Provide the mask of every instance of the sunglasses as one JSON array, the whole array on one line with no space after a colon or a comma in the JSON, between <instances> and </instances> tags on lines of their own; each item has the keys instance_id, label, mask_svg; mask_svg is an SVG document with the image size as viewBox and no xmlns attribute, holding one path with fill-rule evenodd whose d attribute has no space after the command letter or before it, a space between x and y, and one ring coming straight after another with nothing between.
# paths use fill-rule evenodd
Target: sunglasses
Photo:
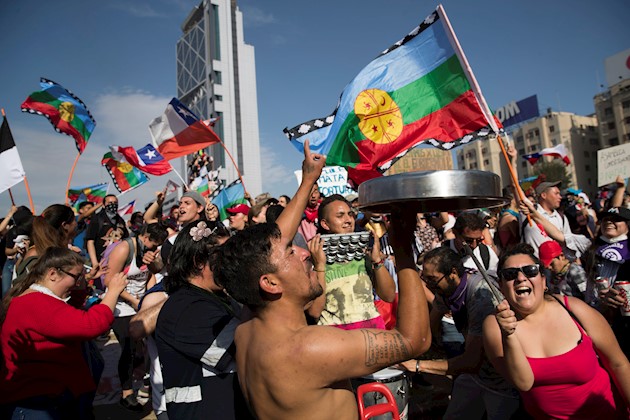
<instances>
[{"instance_id":1,"label":"sunglasses","mask_svg":"<svg viewBox=\"0 0 630 420\"><path fill-rule=\"evenodd\" d=\"M57 268L58 270L67 275L73 278L77 283L82 279L84 278L84 274L83 272L76 274L66 271L61 268Z\"/></svg>"},{"instance_id":2,"label":"sunglasses","mask_svg":"<svg viewBox=\"0 0 630 420\"><path fill-rule=\"evenodd\" d=\"M528 278L532 278L536 276L540 273L539 265L535 265L531 264L533 265L528 265L520 267L509 268L505 268L500 271L499 275L503 280L510 281L514 280L518 277L518 273L521 272Z\"/></svg>"},{"instance_id":3,"label":"sunglasses","mask_svg":"<svg viewBox=\"0 0 630 420\"><path fill-rule=\"evenodd\" d=\"M444 278L445 280L446 275L442 275L439 279L435 280L436 279L429 277L430 278L426 278L424 275L420 275L421 279L425 281L427 284L428 285L433 286L437 286Z\"/></svg>"},{"instance_id":4,"label":"sunglasses","mask_svg":"<svg viewBox=\"0 0 630 420\"><path fill-rule=\"evenodd\" d=\"M462 241L470 245L474 245L474 244L482 242L484 240L484 236L482 236L478 238L472 238L462 237Z\"/></svg>"}]
</instances>

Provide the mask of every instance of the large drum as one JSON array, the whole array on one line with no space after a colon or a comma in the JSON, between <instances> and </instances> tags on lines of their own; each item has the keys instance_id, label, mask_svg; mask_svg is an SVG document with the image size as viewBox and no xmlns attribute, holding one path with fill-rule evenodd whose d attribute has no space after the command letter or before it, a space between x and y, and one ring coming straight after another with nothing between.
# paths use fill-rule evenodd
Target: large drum
<instances>
[{"instance_id":1,"label":"large drum","mask_svg":"<svg viewBox=\"0 0 630 420\"><path fill-rule=\"evenodd\" d=\"M357 388L365 383L380 382L386 385L390 390L396 401L398 407L399 415L401 420L408 420L410 393L410 389L409 380L405 374L401 370L389 368L385 368L372 374L353 380L353 384ZM385 402L385 397L381 394L377 392L371 392L364 395L364 406L367 407ZM392 415L388 413L380 416L372 417L373 419L392 420Z\"/></svg>"}]
</instances>

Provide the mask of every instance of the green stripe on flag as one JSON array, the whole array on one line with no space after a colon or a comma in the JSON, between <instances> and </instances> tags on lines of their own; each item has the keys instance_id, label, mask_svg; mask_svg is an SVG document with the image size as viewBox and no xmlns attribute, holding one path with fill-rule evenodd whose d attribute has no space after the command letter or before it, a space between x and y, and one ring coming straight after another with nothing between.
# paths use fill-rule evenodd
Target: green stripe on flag
<instances>
[{"instance_id":1,"label":"green stripe on flag","mask_svg":"<svg viewBox=\"0 0 630 420\"><path fill-rule=\"evenodd\" d=\"M419 120L449 104L464 93L470 90L470 86L463 70L456 55L454 55L429 73L413 82L395 91L388 93L398 106L403 116L403 124L407 125ZM347 142L355 143L366 138L358 126L360 120L352 111L346 118L328 154L329 159L339 165L355 164L359 162L358 149L348 146Z\"/></svg>"},{"instance_id":2,"label":"green stripe on flag","mask_svg":"<svg viewBox=\"0 0 630 420\"><path fill-rule=\"evenodd\" d=\"M58 110L60 109L60 105L64 102L58 98L51 95L45 91L39 91L29 95L33 102L37 102L44 103ZM91 134L87 129L83 121L79 118L75 116L69 124L77 130L86 141L88 140Z\"/></svg>"}]
</instances>

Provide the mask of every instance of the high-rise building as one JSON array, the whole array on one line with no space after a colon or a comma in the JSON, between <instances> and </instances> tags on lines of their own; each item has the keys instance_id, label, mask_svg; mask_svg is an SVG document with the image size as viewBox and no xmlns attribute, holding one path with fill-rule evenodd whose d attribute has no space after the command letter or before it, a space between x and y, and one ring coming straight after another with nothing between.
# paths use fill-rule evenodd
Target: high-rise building
<instances>
[{"instance_id":1,"label":"high-rise building","mask_svg":"<svg viewBox=\"0 0 630 420\"><path fill-rule=\"evenodd\" d=\"M234 0L203 0L189 15L182 24L182 35L177 44L177 94L179 99L202 119L218 117L214 129L233 158L241 173L247 190L253 197L262 191L255 62L254 47L245 43L243 32L243 16ZM221 167L225 168L221 175L228 183L238 178L238 171L222 146L218 144L209 147L207 152L213 159L215 168Z\"/></svg>"},{"instance_id":2,"label":"high-rise building","mask_svg":"<svg viewBox=\"0 0 630 420\"><path fill-rule=\"evenodd\" d=\"M630 143L630 78L625 78L609 86L609 89L604 92L597 94L594 98L594 103L595 109L600 125L600 148L605 148L622 144ZM630 59L630 49L627 53L629 61Z\"/></svg>"},{"instance_id":3,"label":"high-rise building","mask_svg":"<svg viewBox=\"0 0 630 420\"><path fill-rule=\"evenodd\" d=\"M565 112L554 112L549 109L545 115L527 121L509 131L509 136L512 140L517 151L516 167L519 180L535 175L536 167L521 157L563 143L566 148L571 163L567 169L573 188L583 189L588 194L594 194L597 190L597 164L598 134L597 119L593 116L581 116ZM476 169L494 172L501 176L503 186L511 183L505 160L501 155L500 147L495 138L487 141L476 141L457 150L458 169ZM551 161L553 157L543 156L541 161Z\"/></svg>"}]
</instances>

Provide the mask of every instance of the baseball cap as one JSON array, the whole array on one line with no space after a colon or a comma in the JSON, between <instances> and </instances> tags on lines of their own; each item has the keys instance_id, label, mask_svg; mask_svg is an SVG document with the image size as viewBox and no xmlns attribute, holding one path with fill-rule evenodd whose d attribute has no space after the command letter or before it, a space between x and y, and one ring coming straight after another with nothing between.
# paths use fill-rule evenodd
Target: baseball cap
<instances>
[{"instance_id":1,"label":"baseball cap","mask_svg":"<svg viewBox=\"0 0 630 420\"><path fill-rule=\"evenodd\" d=\"M536 195L540 195L542 193L547 189L553 187L557 187L561 185L561 181L556 181L558 182L543 182L538 185L535 189Z\"/></svg>"},{"instance_id":2,"label":"baseball cap","mask_svg":"<svg viewBox=\"0 0 630 420\"><path fill-rule=\"evenodd\" d=\"M540 260L545 267L548 267L552 260L563 252L561 247L555 240L551 240L545 242L540 245L539 250L539 256Z\"/></svg>"},{"instance_id":3,"label":"baseball cap","mask_svg":"<svg viewBox=\"0 0 630 420\"><path fill-rule=\"evenodd\" d=\"M245 204L239 204L227 209L227 213L234 214L241 213L245 215L247 215L250 209L250 207Z\"/></svg>"},{"instance_id":4,"label":"baseball cap","mask_svg":"<svg viewBox=\"0 0 630 420\"><path fill-rule=\"evenodd\" d=\"M619 216L627 222L630 221L630 209L628 209L624 207L615 207L610 209L609 208L608 212L603 215L603 217L609 216L612 214Z\"/></svg>"},{"instance_id":5,"label":"baseball cap","mask_svg":"<svg viewBox=\"0 0 630 420\"><path fill-rule=\"evenodd\" d=\"M346 200L351 203L359 197L358 194L354 193L349 193L351 194L347 194L345 197Z\"/></svg>"},{"instance_id":6,"label":"baseball cap","mask_svg":"<svg viewBox=\"0 0 630 420\"><path fill-rule=\"evenodd\" d=\"M198 204L202 206L206 206L206 201L202 195L196 191L186 191L182 196L182 198L187 197L191 198Z\"/></svg>"}]
</instances>

